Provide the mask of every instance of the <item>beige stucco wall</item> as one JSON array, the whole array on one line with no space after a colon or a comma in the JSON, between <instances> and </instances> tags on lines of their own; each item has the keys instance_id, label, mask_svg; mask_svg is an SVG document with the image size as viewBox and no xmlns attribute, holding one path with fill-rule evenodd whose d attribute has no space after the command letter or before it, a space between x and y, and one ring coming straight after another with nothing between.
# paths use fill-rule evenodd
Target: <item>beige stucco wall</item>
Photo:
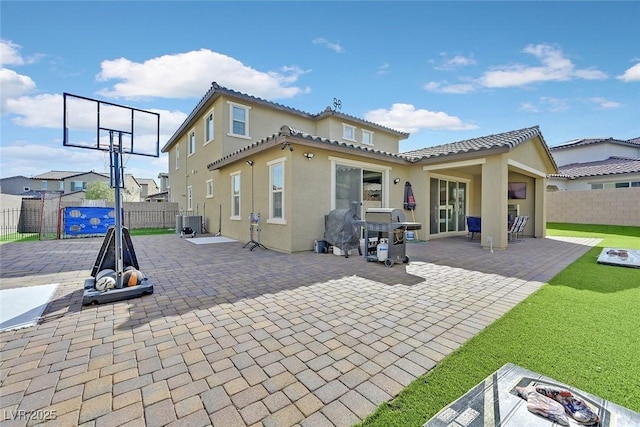
<instances>
[{"instance_id":1,"label":"beige stucco wall","mask_svg":"<svg viewBox=\"0 0 640 427\"><path fill-rule=\"evenodd\" d=\"M547 221L552 222L591 224L622 225L640 226L640 188L622 188L618 189L610 189L579 191L547 192Z\"/></svg>"}]
</instances>

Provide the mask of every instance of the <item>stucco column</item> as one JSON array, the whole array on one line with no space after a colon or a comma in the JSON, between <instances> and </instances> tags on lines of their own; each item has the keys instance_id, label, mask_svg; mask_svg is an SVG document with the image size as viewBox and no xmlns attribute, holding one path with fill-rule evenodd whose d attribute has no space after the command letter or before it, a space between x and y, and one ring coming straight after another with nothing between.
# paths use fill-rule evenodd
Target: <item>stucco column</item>
<instances>
[{"instance_id":1,"label":"stucco column","mask_svg":"<svg viewBox=\"0 0 640 427\"><path fill-rule=\"evenodd\" d=\"M537 177L535 180L535 221L534 236L537 238L542 238L546 237L546 193L547 195L546 189L547 181L545 177Z\"/></svg>"},{"instance_id":2,"label":"stucco column","mask_svg":"<svg viewBox=\"0 0 640 427\"><path fill-rule=\"evenodd\" d=\"M486 157L486 161L482 166L481 223L481 244L483 248L506 249L508 245L507 227L508 227L507 219L508 211L507 203L508 177L508 169L506 159L501 155L495 155Z\"/></svg>"}]
</instances>

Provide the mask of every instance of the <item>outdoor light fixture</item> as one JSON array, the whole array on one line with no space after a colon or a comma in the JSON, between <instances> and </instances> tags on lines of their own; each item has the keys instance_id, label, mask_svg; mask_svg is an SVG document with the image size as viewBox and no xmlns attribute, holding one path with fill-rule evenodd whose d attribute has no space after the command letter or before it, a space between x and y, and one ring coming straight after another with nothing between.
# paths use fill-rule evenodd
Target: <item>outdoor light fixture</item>
<instances>
[{"instance_id":1,"label":"outdoor light fixture","mask_svg":"<svg viewBox=\"0 0 640 427\"><path fill-rule=\"evenodd\" d=\"M254 162L251 160L247 160L246 163L251 166L253 166Z\"/></svg>"},{"instance_id":2,"label":"outdoor light fixture","mask_svg":"<svg viewBox=\"0 0 640 427\"><path fill-rule=\"evenodd\" d=\"M400 178L396 178L393 180L394 184L398 184L400 182Z\"/></svg>"},{"instance_id":3,"label":"outdoor light fixture","mask_svg":"<svg viewBox=\"0 0 640 427\"><path fill-rule=\"evenodd\" d=\"M283 150L288 146L290 151L293 152L294 150L294 149L290 142L286 142L282 144L281 149L282 150Z\"/></svg>"},{"instance_id":4,"label":"outdoor light fixture","mask_svg":"<svg viewBox=\"0 0 640 427\"><path fill-rule=\"evenodd\" d=\"M305 157L309 160L310 160L314 157L314 153L310 153L306 152L302 154L305 156L303 157Z\"/></svg>"}]
</instances>

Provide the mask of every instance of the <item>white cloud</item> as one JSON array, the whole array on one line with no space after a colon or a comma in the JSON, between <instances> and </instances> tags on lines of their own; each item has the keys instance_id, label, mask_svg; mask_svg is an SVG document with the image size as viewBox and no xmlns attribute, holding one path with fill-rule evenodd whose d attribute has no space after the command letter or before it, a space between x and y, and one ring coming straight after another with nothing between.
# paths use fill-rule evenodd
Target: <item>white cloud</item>
<instances>
[{"instance_id":1,"label":"white cloud","mask_svg":"<svg viewBox=\"0 0 640 427\"><path fill-rule=\"evenodd\" d=\"M523 86L539 82L552 81L566 81L574 78L587 79L603 79L607 78L606 74L596 69L577 69L569 59L565 58L561 50L548 44L528 45L522 52L532 55L540 61L542 65L538 66L533 66L518 64L499 66L490 71L485 72L479 80L479 84L486 87L497 88Z\"/></svg>"},{"instance_id":2,"label":"white cloud","mask_svg":"<svg viewBox=\"0 0 640 427\"><path fill-rule=\"evenodd\" d=\"M434 68L440 70L453 70L465 67L476 64L476 60L472 56L456 55L450 58L447 53L443 51L440 55L442 59Z\"/></svg>"},{"instance_id":3,"label":"white cloud","mask_svg":"<svg viewBox=\"0 0 640 427\"><path fill-rule=\"evenodd\" d=\"M423 109L416 109L412 104L394 103L390 110L384 109L379 109L370 111L364 114L365 119L397 130L412 133L418 132L423 129L436 130L466 130L478 128L476 125L465 123L459 118L455 116L451 116L443 112L435 112Z\"/></svg>"},{"instance_id":4,"label":"white cloud","mask_svg":"<svg viewBox=\"0 0 640 427\"><path fill-rule=\"evenodd\" d=\"M7 40L0 40L0 65L22 65L26 62L20 55L18 51L21 46Z\"/></svg>"},{"instance_id":5,"label":"white cloud","mask_svg":"<svg viewBox=\"0 0 640 427\"><path fill-rule=\"evenodd\" d=\"M98 92L103 96L134 99L153 97L170 98L180 98L199 97L208 90L213 80L221 85L269 99L290 98L310 89L291 86L304 71L294 66L284 67L279 71L262 72L254 69L229 56L206 49L199 50L171 55L165 55L147 60L141 63L131 61L125 58L106 60L101 63L101 72L96 76L99 81L120 80L110 88L106 88Z\"/></svg>"},{"instance_id":6,"label":"white cloud","mask_svg":"<svg viewBox=\"0 0 640 427\"><path fill-rule=\"evenodd\" d=\"M317 45L321 45L325 46L334 51L337 53L344 53L344 49L340 44L339 42L330 42L324 38L320 38L313 39L312 43Z\"/></svg>"},{"instance_id":7,"label":"white cloud","mask_svg":"<svg viewBox=\"0 0 640 427\"><path fill-rule=\"evenodd\" d=\"M640 63L637 63L628 69L621 75L617 76L617 79L621 80L625 82L640 81Z\"/></svg>"},{"instance_id":8,"label":"white cloud","mask_svg":"<svg viewBox=\"0 0 640 427\"><path fill-rule=\"evenodd\" d=\"M537 113L541 111L533 104L531 103L522 103L519 108L520 111L524 111L528 112Z\"/></svg>"},{"instance_id":9,"label":"white cloud","mask_svg":"<svg viewBox=\"0 0 640 427\"><path fill-rule=\"evenodd\" d=\"M376 75L384 75L388 73L390 68L390 63L389 65L386 61L379 66L377 70Z\"/></svg>"},{"instance_id":10,"label":"white cloud","mask_svg":"<svg viewBox=\"0 0 640 427\"><path fill-rule=\"evenodd\" d=\"M456 94L463 94L473 92L477 90L477 86L472 83L450 84L446 82L438 83L440 82L429 82L423 86L424 89L431 92L445 93Z\"/></svg>"},{"instance_id":11,"label":"white cloud","mask_svg":"<svg viewBox=\"0 0 640 427\"><path fill-rule=\"evenodd\" d=\"M549 112L553 112L555 113L565 111L569 109L569 105L566 100L560 98L550 97L539 97L537 105L530 102L521 103L518 110L528 112L534 113Z\"/></svg>"},{"instance_id":12,"label":"white cloud","mask_svg":"<svg viewBox=\"0 0 640 427\"><path fill-rule=\"evenodd\" d=\"M598 108L603 109L613 109L618 108L622 106L622 104L618 102L605 99L606 98L596 97L592 97L594 98L590 98L590 101L596 104L597 104Z\"/></svg>"},{"instance_id":13,"label":"white cloud","mask_svg":"<svg viewBox=\"0 0 640 427\"><path fill-rule=\"evenodd\" d=\"M6 111L6 104L8 100L25 95L35 90L36 86L35 82L30 77L16 73L15 71L4 68L0 68L0 86L2 89L0 92L0 112L5 113Z\"/></svg>"}]
</instances>

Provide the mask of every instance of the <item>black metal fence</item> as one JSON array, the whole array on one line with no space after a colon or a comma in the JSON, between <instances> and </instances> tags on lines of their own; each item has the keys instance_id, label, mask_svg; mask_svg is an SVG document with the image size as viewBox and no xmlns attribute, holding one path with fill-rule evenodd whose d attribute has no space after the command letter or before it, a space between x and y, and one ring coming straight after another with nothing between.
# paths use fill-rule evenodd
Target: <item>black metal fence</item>
<instances>
[{"instance_id":1,"label":"black metal fence","mask_svg":"<svg viewBox=\"0 0 640 427\"><path fill-rule=\"evenodd\" d=\"M60 238L62 227L62 215L43 215L40 208L23 208L0 209L0 241L34 240L54 238ZM173 229L176 225L176 216L180 214L179 209L168 208L159 204L142 203L140 207L125 209L123 221L123 225L130 229L139 229L162 228ZM54 236L50 235L53 229L57 231ZM42 230L46 230L47 236L42 235Z\"/></svg>"}]
</instances>

